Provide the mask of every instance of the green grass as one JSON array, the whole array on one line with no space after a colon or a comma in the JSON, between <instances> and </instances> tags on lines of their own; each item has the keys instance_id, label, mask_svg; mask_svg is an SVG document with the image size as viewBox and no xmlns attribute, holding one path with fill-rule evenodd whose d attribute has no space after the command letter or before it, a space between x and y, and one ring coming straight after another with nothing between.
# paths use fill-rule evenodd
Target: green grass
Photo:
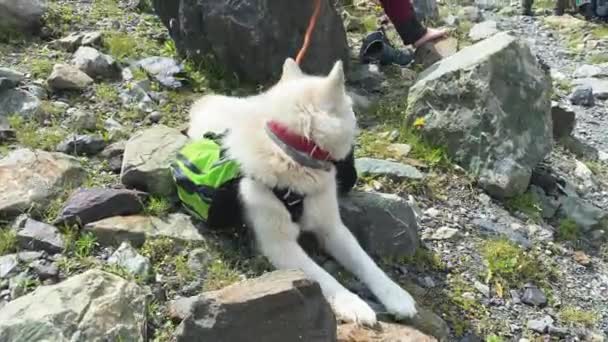
<instances>
[{"instance_id":1,"label":"green grass","mask_svg":"<svg viewBox=\"0 0 608 342\"><path fill-rule=\"evenodd\" d=\"M50 1L46 12L43 19L45 26L49 28L53 36L59 36L64 34L74 27L80 20L81 16L74 10L74 6L70 4L61 4L57 2Z\"/></svg>"},{"instance_id":2,"label":"green grass","mask_svg":"<svg viewBox=\"0 0 608 342\"><path fill-rule=\"evenodd\" d=\"M104 40L104 46L112 56L120 60L141 58L149 56L158 55L158 54L162 47L159 43L149 38L137 34L120 32L106 32Z\"/></svg>"},{"instance_id":3,"label":"green grass","mask_svg":"<svg viewBox=\"0 0 608 342\"><path fill-rule=\"evenodd\" d=\"M240 280L239 273L227 262L221 259L215 259L211 264L207 271L207 277L204 284L204 291L210 291L217 290L232 284Z\"/></svg>"},{"instance_id":4,"label":"green grass","mask_svg":"<svg viewBox=\"0 0 608 342\"><path fill-rule=\"evenodd\" d=\"M598 316L595 312L583 310L572 306L562 308L559 313L559 317L562 322L569 325L580 325L588 327L592 327L598 320Z\"/></svg>"},{"instance_id":5,"label":"green grass","mask_svg":"<svg viewBox=\"0 0 608 342\"><path fill-rule=\"evenodd\" d=\"M589 64L599 64L608 63L608 54L590 54L590 55L587 60Z\"/></svg>"},{"instance_id":6,"label":"green grass","mask_svg":"<svg viewBox=\"0 0 608 342\"><path fill-rule=\"evenodd\" d=\"M177 253L178 247L174 240L167 238L160 238L156 239L147 239L140 249L140 253L144 256L148 257L152 264L157 264L163 261L166 256L170 256Z\"/></svg>"},{"instance_id":7,"label":"green grass","mask_svg":"<svg viewBox=\"0 0 608 342\"><path fill-rule=\"evenodd\" d=\"M145 214L152 216L163 217L168 215L172 207L171 203L167 199L163 197L152 196L148 201L145 210Z\"/></svg>"},{"instance_id":8,"label":"green grass","mask_svg":"<svg viewBox=\"0 0 608 342\"><path fill-rule=\"evenodd\" d=\"M0 256L16 252L17 250L17 238L16 233L13 229L5 228L0 228Z\"/></svg>"},{"instance_id":9,"label":"green grass","mask_svg":"<svg viewBox=\"0 0 608 342\"><path fill-rule=\"evenodd\" d=\"M608 26L604 25L597 25L596 27L591 30L591 34L594 38L599 39L607 39L608 37Z\"/></svg>"},{"instance_id":10,"label":"green grass","mask_svg":"<svg viewBox=\"0 0 608 342\"><path fill-rule=\"evenodd\" d=\"M575 221L571 219L562 219L559 223L557 230L557 239L563 241L575 241L580 237L581 233L580 229Z\"/></svg>"},{"instance_id":11,"label":"green grass","mask_svg":"<svg viewBox=\"0 0 608 342\"><path fill-rule=\"evenodd\" d=\"M418 272L422 273L432 271L444 271L446 267L444 262L441 260L440 256L425 248L420 247L416 249L414 256L408 257L404 257L396 262L400 264L405 264L411 266ZM391 261L388 261L389 264L395 264Z\"/></svg>"},{"instance_id":12,"label":"green grass","mask_svg":"<svg viewBox=\"0 0 608 342\"><path fill-rule=\"evenodd\" d=\"M518 246L507 240L502 239L498 240L493 240L484 242L481 248L482 255L487 265L486 283L493 281L498 284L504 289L514 288L527 281L534 280L542 277L545 272L541 272L541 267L535 259Z\"/></svg>"},{"instance_id":13,"label":"green grass","mask_svg":"<svg viewBox=\"0 0 608 342\"><path fill-rule=\"evenodd\" d=\"M122 19L125 14L123 10L119 6L117 0L94 0L93 5L91 9L90 16L95 22L100 20L109 18Z\"/></svg>"},{"instance_id":14,"label":"green grass","mask_svg":"<svg viewBox=\"0 0 608 342\"><path fill-rule=\"evenodd\" d=\"M560 80L555 80L554 83L554 88L555 88L565 93L569 93L568 94L572 91L573 87L573 85L570 80L566 79L562 79Z\"/></svg>"},{"instance_id":15,"label":"green grass","mask_svg":"<svg viewBox=\"0 0 608 342\"><path fill-rule=\"evenodd\" d=\"M101 101L113 104L119 102L120 98L119 92L116 86L110 84L104 83L100 83L95 86L95 94L97 98Z\"/></svg>"},{"instance_id":16,"label":"green grass","mask_svg":"<svg viewBox=\"0 0 608 342\"><path fill-rule=\"evenodd\" d=\"M51 73L55 64L56 63L52 60L44 58L34 58L27 63L30 72L33 78L41 78L46 79Z\"/></svg>"},{"instance_id":17,"label":"green grass","mask_svg":"<svg viewBox=\"0 0 608 342\"><path fill-rule=\"evenodd\" d=\"M32 120L27 120L20 116L14 115L16 116L9 117L9 124L15 131L17 141L20 145L34 149L40 149L50 151L55 150L57 145L62 141L65 136L63 130L57 127L42 127Z\"/></svg>"},{"instance_id":18,"label":"green grass","mask_svg":"<svg viewBox=\"0 0 608 342\"><path fill-rule=\"evenodd\" d=\"M94 234L89 232L81 235L74 243L74 251L75 255L81 258L85 258L91 256L94 249L97 244L97 240Z\"/></svg>"},{"instance_id":19,"label":"green grass","mask_svg":"<svg viewBox=\"0 0 608 342\"><path fill-rule=\"evenodd\" d=\"M502 342L506 341L501 337L496 335L489 335L491 336L487 336L485 342Z\"/></svg>"},{"instance_id":20,"label":"green grass","mask_svg":"<svg viewBox=\"0 0 608 342\"><path fill-rule=\"evenodd\" d=\"M513 212L520 212L524 214L534 221L534 222L538 222L542 220L542 210L538 201L538 200L534 194L528 191L524 193L508 199L505 204L507 209Z\"/></svg>"}]
</instances>

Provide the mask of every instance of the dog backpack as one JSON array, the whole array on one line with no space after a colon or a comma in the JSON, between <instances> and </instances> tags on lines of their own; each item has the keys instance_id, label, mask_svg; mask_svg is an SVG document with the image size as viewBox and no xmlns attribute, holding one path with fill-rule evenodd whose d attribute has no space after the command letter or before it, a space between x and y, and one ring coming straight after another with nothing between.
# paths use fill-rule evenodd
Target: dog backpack
<instances>
[{"instance_id":1,"label":"dog backpack","mask_svg":"<svg viewBox=\"0 0 608 342\"><path fill-rule=\"evenodd\" d=\"M218 141L221 136L208 134L201 139L189 143L179 151L175 160L171 165L172 174L177 188L177 194L185 208L194 215L206 223L208 222L210 208L216 193L224 185L240 177L240 169L237 162L225 156L225 151Z\"/></svg>"}]
</instances>

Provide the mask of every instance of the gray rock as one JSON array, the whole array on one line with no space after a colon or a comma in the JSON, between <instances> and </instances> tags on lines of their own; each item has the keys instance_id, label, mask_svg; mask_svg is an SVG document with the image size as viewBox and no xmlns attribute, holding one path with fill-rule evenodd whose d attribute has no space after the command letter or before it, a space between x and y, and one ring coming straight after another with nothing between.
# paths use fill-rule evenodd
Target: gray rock
<instances>
[{"instance_id":1,"label":"gray rock","mask_svg":"<svg viewBox=\"0 0 608 342\"><path fill-rule=\"evenodd\" d=\"M554 322L553 318L552 317L547 315L539 319L529 320L528 320L527 324L527 328L533 331L541 334L546 333L548 329Z\"/></svg>"},{"instance_id":2,"label":"gray rock","mask_svg":"<svg viewBox=\"0 0 608 342\"><path fill-rule=\"evenodd\" d=\"M177 328L174 337L176 342L219 341L250 341L252 336L261 341L269 342L300 341L336 341L336 321L330 306L325 300L318 284L309 280L300 271L277 271L233 285L221 290L202 294L192 305L188 315Z\"/></svg>"},{"instance_id":3,"label":"gray rock","mask_svg":"<svg viewBox=\"0 0 608 342\"><path fill-rule=\"evenodd\" d=\"M25 263L29 263L38 259L44 258L45 254L45 253L41 251L24 251L17 253L18 260Z\"/></svg>"},{"instance_id":4,"label":"gray rock","mask_svg":"<svg viewBox=\"0 0 608 342\"><path fill-rule=\"evenodd\" d=\"M7 119L10 115L19 115L27 118L37 113L41 104L40 99L28 91L19 89L9 89L5 90L0 90L0 122Z\"/></svg>"},{"instance_id":5,"label":"gray rock","mask_svg":"<svg viewBox=\"0 0 608 342\"><path fill-rule=\"evenodd\" d=\"M58 222L70 224L75 224L84 225L110 217L117 216L124 216L138 214L144 211L143 201L146 194L138 191L122 189L90 188L88 189L80 189L69 197L59 215Z\"/></svg>"},{"instance_id":6,"label":"gray rock","mask_svg":"<svg viewBox=\"0 0 608 342\"><path fill-rule=\"evenodd\" d=\"M356 170L362 175L382 176L386 176L397 179L413 179L417 180L421 179L425 176L414 167L409 165L396 162L389 161L371 158L358 158L355 162Z\"/></svg>"},{"instance_id":7,"label":"gray rock","mask_svg":"<svg viewBox=\"0 0 608 342\"><path fill-rule=\"evenodd\" d=\"M595 101L594 102L593 89L589 86L585 85L575 86L570 96L570 102L575 105L587 106L588 107L593 106Z\"/></svg>"},{"instance_id":8,"label":"gray rock","mask_svg":"<svg viewBox=\"0 0 608 342\"><path fill-rule=\"evenodd\" d=\"M110 264L115 264L124 268L133 275L139 276L144 278L150 275L151 267L150 259L141 255L131 246L129 242L123 242L110 258L106 261Z\"/></svg>"},{"instance_id":9,"label":"gray rock","mask_svg":"<svg viewBox=\"0 0 608 342\"><path fill-rule=\"evenodd\" d=\"M430 238L432 240L448 240L453 238L457 236L459 233L458 229L446 227L441 227L434 232L433 233Z\"/></svg>"},{"instance_id":10,"label":"gray rock","mask_svg":"<svg viewBox=\"0 0 608 342\"><path fill-rule=\"evenodd\" d=\"M439 18L438 8L437 4L435 0L413 0L412 2L416 15L419 20L435 20Z\"/></svg>"},{"instance_id":11,"label":"gray rock","mask_svg":"<svg viewBox=\"0 0 608 342\"><path fill-rule=\"evenodd\" d=\"M473 224L477 226L482 234L486 235L501 235L513 242L519 244L527 249L533 245L528 238L523 234L503 224L483 219L474 219Z\"/></svg>"},{"instance_id":12,"label":"gray rock","mask_svg":"<svg viewBox=\"0 0 608 342\"><path fill-rule=\"evenodd\" d=\"M61 253L65 248L65 244L64 239L60 231L54 226L28 218L29 219L21 220L17 229L17 240L21 248L29 250L43 250L51 253Z\"/></svg>"},{"instance_id":13,"label":"gray rock","mask_svg":"<svg viewBox=\"0 0 608 342\"><path fill-rule=\"evenodd\" d=\"M595 97L598 99L604 100L608 99L608 79L592 78L583 78L579 79L576 79L572 82L576 85L579 85L591 88Z\"/></svg>"},{"instance_id":14,"label":"gray rock","mask_svg":"<svg viewBox=\"0 0 608 342\"><path fill-rule=\"evenodd\" d=\"M462 20L471 22L476 23L482 20L482 16L481 12L479 8L475 6L466 6L461 8L458 12L458 18Z\"/></svg>"},{"instance_id":15,"label":"gray rock","mask_svg":"<svg viewBox=\"0 0 608 342\"><path fill-rule=\"evenodd\" d=\"M100 154L100 156L105 159L108 163L108 167L111 171L116 173L120 173L122 166L123 158L124 150L125 152L126 141L120 141L107 146Z\"/></svg>"},{"instance_id":16,"label":"gray rock","mask_svg":"<svg viewBox=\"0 0 608 342\"><path fill-rule=\"evenodd\" d=\"M475 24L471 29L468 35L472 42L475 42L486 39L498 33L499 31L498 27L496 22L491 20L490 20Z\"/></svg>"},{"instance_id":17,"label":"gray rock","mask_svg":"<svg viewBox=\"0 0 608 342\"><path fill-rule=\"evenodd\" d=\"M151 113L148 115L147 120L152 123L159 123L163 116L164 115L160 112L156 111Z\"/></svg>"},{"instance_id":18,"label":"gray rock","mask_svg":"<svg viewBox=\"0 0 608 342\"><path fill-rule=\"evenodd\" d=\"M0 67L0 92L7 89L11 89L17 86L17 85L25 80L25 76L24 74L14 70L2 67Z\"/></svg>"},{"instance_id":19,"label":"gray rock","mask_svg":"<svg viewBox=\"0 0 608 342\"><path fill-rule=\"evenodd\" d=\"M55 40L55 44L69 52L73 52L77 50L80 46L93 46L100 45L102 36L101 32L95 31L90 32L80 32L72 33L69 35L56 41Z\"/></svg>"},{"instance_id":20,"label":"gray rock","mask_svg":"<svg viewBox=\"0 0 608 342\"><path fill-rule=\"evenodd\" d=\"M155 102L150 95L151 87L151 82L148 80L143 80L132 83L128 88L120 91L120 97L122 102L125 107L135 107L142 111L147 112L152 112L156 106Z\"/></svg>"},{"instance_id":21,"label":"gray rock","mask_svg":"<svg viewBox=\"0 0 608 342\"><path fill-rule=\"evenodd\" d=\"M341 199L340 206L341 216L345 224L356 237L367 252L380 257L390 257L413 256L418 245L418 224L414 212L404 199L396 195L377 193L354 192Z\"/></svg>"},{"instance_id":22,"label":"gray rock","mask_svg":"<svg viewBox=\"0 0 608 342\"><path fill-rule=\"evenodd\" d=\"M188 255L188 259L187 263L189 268L198 276L202 277L206 273L208 268L212 264L213 258L207 250L203 248L198 248L191 251Z\"/></svg>"},{"instance_id":23,"label":"gray rock","mask_svg":"<svg viewBox=\"0 0 608 342\"><path fill-rule=\"evenodd\" d=\"M521 298L518 292L519 291L514 290L510 290L510 293L513 304L520 304L521 302Z\"/></svg>"},{"instance_id":24,"label":"gray rock","mask_svg":"<svg viewBox=\"0 0 608 342\"><path fill-rule=\"evenodd\" d=\"M146 239L162 237L170 238L180 242L188 242L192 241L197 242L204 241L203 237L198 230L193 224L190 217L181 213L169 214L166 218L149 217L136 215L126 216L117 216L86 224L83 230L92 232L96 236L98 241L103 245L118 245L124 241L128 241L135 247L139 247L144 243Z\"/></svg>"},{"instance_id":25,"label":"gray rock","mask_svg":"<svg viewBox=\"0 0 608 342\"><path fill-rule=\"evenodd\" d=\"M146 301L145 292L138 286L115 275L97 270L91 270L55 285L38 287L34 292L8 303L0 312L0 340L8 342L33 341L89 341L94 342L109 341L145 341Z\"/></svg>"},{"instance_id":26,"label":"gray rock","mask_svg":"<svg viewBox=\"0 0 608 342\"><path fill-rule=\"evenodd\" d=\"M96 112L89 110L85 111L79 110L74 110L70 115L68 122L69 126L75 130L80 131L92 131L97 129L98 118ZM70 113L70 111L67 112Z\"/></svg>"},{"instance_id":27,"label":"gray rock","mask_svg":"<svg viewBox=\"0 0 608 342\"><path fill-rule=\"evenodd\" d=\"M598 77L596 78L608 77L608 67L604 67L597 65L582 65L575 70L572 77L579 78L591 78Z\"/></svg>"},{"instance_id":28,"label":"gray rock","mask_svg":"<svg viewBox=\"0 0 608 342\"><path fill-rule=\"evenodd\" d=\"M567 328L561 327L557 327L553 325L550 325L548 328L548 333L553 336L562 336L560 337L567 336L569 333L569 329Z\"/></svg>"},{"instance_id":29,"label":"gray rock","mask_svg":"<svg viewBox=\"0 0 608 342\"><path fill-rule=\"evenodd\" d=\"M19 262L16 254L7 254L9 255L0 256L0 279L7 278L16 272L18 268Z\"/></svg>"},{"instance_id":30,"label":"gray rock","mask_svg":"<svg viewBox=\"0 0 608 342\"><path fill-rule=\"evenodd\" d=\"M536 286L530 284L526 284L523 294L520 300L525 304L533 306L542 307L547 304L547 299L545 294Z\"/></svg>"},{"instance_id":31,"label":"gray rock","mask_svg":"<svg viewBox=\"0 0 608 342\"><path fill-rule=\"evenodd\" d=\"M121 180L124 185L145 191L155 195L166 196L170 196L174 195L176 191L170 168L170 164L177 153L186 143L188 139L179 130L160 125L135 133L126 144L125 149L121 174Z\"/></svg>"},{"instance_id":32,"label":"gray rock","mask_svg":"<svg viewBox=\"0 0 608 342\"><path fill-rule=\"evenodd\" d=\"M497 9L501 9L509 6L509 1L505 0L474 0L475 5L482 9L489 10Z\"/></svg>"},{"instance_id":33,"label":"gray rock","mask_svg":"<svg viewBox=\"0 0 608 342\"><path fill-rule=\"evenodd\" d=\"M4 158L0 160L0 183L0 216L16 216L32 208L42 210L68 186L79 186L86 177L86 173L78 160L73 157L58 153L47 152L38 150L19 149L11 152Z\"/></svg>"},{"instance_id":34,"label":"gray rock","mask_svg":"<svg viewBox=\"0 0 608 342\"><path fill-rule=\"evenodd\" d=\"M176 1L168 2L160 0L153 0L153 6L174 40L180 54L190 56L195 63L206 60L207 53L215 57L222 65L229 75L235 74L241 80L249 82L265 83L278 78L281 68L286 56L294 56L302 43L302 33L306 31L314 7L308 2L292 2L264 0L249 0L237 2L221 2L194 0L188 3ZM333 5L323 1L314 35L324 39L313 39L302 67L307 72L323 74L328 73L336 60L342 59L346 64L349 60L346 33L340 16ZM256 63L247 63L255 55Z\"/></svg>"},{"instance_id":35,"label":"gray rock","mask_svg":"<svg viewBox=\"0 0 608 342\"><path fill-rule=\"evenodd\" d=\"M551 111L553 123L553 133L554 139L559 139L563 137L569 136L572 132L575 126L576 120L576 116L574 111L570 108L564 106L557 103L553 103Z\"/></svg>"},{"instance_id":36,"label":"gray rock","mask_svg":"<svg viewBox=\"0 0 608 342\"><path fill-rule=\"evenodd\" d=\"M86 88L95 81L85 73L81 71L77 68L66 64L56 64L53 68L53 70L47 81L48 86L54 91L61 90L82 90Z\"/></svg>"},{"instance_id":37,"label":"gray rock","mask_svg":"<svg viewBox=\"0 0 608 342\"><path fill-rule=\"evenodd\" d=\"M477 177L480 185L491 195L498 198L510 197L524 192L529 184L532 169L540 162L551 149L552 143L551 99L551 83L549 75L545 72L526 44L506 33L499 33L489 38L465 48L424 71L409 92L407 122L410 126L419 118L424 118L425 125L420 129L423 136L432 143L445 146L450 158Z\"/></svg>"},{"instance_id":38,"label":"gray rock","mask_svg":"<svg viewBox=\"0 0 608 342\"><path fill-rule=\"evenodd\" d=\"M559 201L552 197L547 196L543 189L535 185L530 185L530 191L536 199L540 206L541 210L541 214L543 218L548 219L554 217L559 206Z\"/></svg>"},{"instance_id":39,"label":"gray rock","mask_svg":"<svg viewBox=\"0 0 608 342\"><path fill-rule=\"evenodd\" d=\"M0 124L0 144L5 142L14 141L16 138L16 132L12 129L8 127L8 126L1 123Z\"/></svg>"},{"instance_id":40,"label":"gray rock","mask_svg":"<svg viewBox=\"0 0 608 342\"><path fill-rule=\"evenodd\" d=\"M59 143L56 149L59 152L79 156L77 155L91 156L95 155L102 151L106 147L107 143L102 136L96 134L94 135L72 135L65 139L63 142Z\"/></svg>"},{"instance_id":41,"label":"gray rock","mask_svg":"<svg viewBox=\"0 0 608 342\"><path fill-rule=\"evenodd\" d=\"M11 299L15 299L25 294L28 289L28 284L30 284L33 278L26 272L22 272L17 275L9 279L9 288ZM0 338L2 335L2 328L0 324Z\"/></svg>"},{"instance_id":42,"label":"gray rock","mask_svg":"<svg viewBox=\"0 0 608 342\"><path fill-rule=\"evenodd\" d=\"M595 228L599 228L603 220L608 219L608 212L605 211L597 207L578 197L570 196L565 196L560 199L560 206L557 214L561 217L573 220L583 232L588 232Z\"/></svg>"},{"instance_id":43,"label":"gray rock","mask_svg":"<svg viewBox=\"0 0 608 342\"><path fill-rule=\"evenodd\" d=\"M597 185L595 181L595 177L593 173L585 163L575 160L575 165L574 174L578 179L579 182L578 187L580 193L586 194L595 189Z\"/></svg>"},{"instance_id":44,"label":"gray rock","mask_svg":"<svg viewBox=\"0 0 608 342\"><path fill-rule=\"evenodd\" d=\"M182 83L179 79L184 77L184 70L182 65L178 63L175 59L166 57L149 57L136 62L135 66L144 69L149 75L153 77L162 85L169 88L174 89L182 87Z\"/></svg>"},{"instance_id":45,"label":"gray rock","mask_svg":"<svg viewBox=\"0 0 608 342\"><path fill-rule=\"evenodd\" d=\"M592 146L573 136L566 136L559 139L559 143L578 158L582 159L597 160L599 154L598 150Z\"/></svg>"},{"instance_id":46,"label":"gray rock","mask_svg":"<svg viewBox=\"0 0 608 342\"><path fill-rule=\"evenodd\" d=\"M39 277L42 280L50 279L51 278L56 278L59 274L59 270L55 263L50 262L45 260L34 260L29 266Z\"/></svg>"},{"instance_id":47,"label":"gray rock","mask_svg":"<svg viewBox=\"0 0 608 342\"><path fill-rule=\"evenodd\" d=\"M110 56L102 53L92 47L82 46L75 53L72 60L72 64L92 78L116 78L120 76L121 72L115 60Z\"/></svg>"},{"instance_id":48,"label":"gray rock","mask_svg":"<svg viewBox=\"0 0 608 342\"><path fill-rule=\"evenodd\" d=\"M473 286L483 295L488 298L490 297L490 288L489 286L478 281L474 281Z\"/></svg>"},{"instance_id":49,"label":"gray rock","mask_svg":"<svg viewBox=\"0 0 608 342\"><path fill-rule=\"evenodd\" d=\"M26 34L37 33L41 27L43 16L46 11L46 1L40 0L0 0L0 31L14 31Z\"/></svg>"}]
</instances>

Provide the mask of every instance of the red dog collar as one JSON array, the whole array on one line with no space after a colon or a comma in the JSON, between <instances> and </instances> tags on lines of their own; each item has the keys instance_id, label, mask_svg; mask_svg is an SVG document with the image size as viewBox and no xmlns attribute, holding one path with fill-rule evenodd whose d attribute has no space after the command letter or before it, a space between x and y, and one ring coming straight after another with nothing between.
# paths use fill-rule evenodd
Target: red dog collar
<instances>
[{"instance_id":1,"label":"red dog collar","mask_svg":"<svg viewBox=\"0 0 608 342\"><path fill-rule=\"evenodd\" d=\"M284 125L276 121L269 121L267 124L268 129L278 138L284 143L298 151L305 153L315 159L325 161L333 160L329 152L322 149L313 141L307 138L292 132Z\"/></svg>"}]
</instances>

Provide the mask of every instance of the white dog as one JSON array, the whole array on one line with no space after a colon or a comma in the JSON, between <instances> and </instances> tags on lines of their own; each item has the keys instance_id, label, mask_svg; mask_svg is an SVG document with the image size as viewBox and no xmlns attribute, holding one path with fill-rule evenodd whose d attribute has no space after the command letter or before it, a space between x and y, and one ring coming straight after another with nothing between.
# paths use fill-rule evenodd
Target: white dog
<instances>
[{"instance_id":1,"label":"white dog","mask_svg":"<svg viewBox=\"0 0 608 342\"><path fill-rule=\"evenodd\" d=\"M364 251L342 221L339 212L335 166L325 160L342 160L350 153L356 134L356 122L350 97L345 92L345 82L342 61L337 61L327 77L305 75L290 57L285 61L281 80L267 91L255 96L240 98L216 95L208 95L197 101L191 109L188 135L192 138L201 138L206 132L227 133L221 142L230 157L240 163L242 178L238 185L239 198L244 211L245 221L254 231L259 248L277 269L300 269L311 279L319 283L323 293L339 320L372 325L376 322L375 312L360 298L349 291L310 258L298 244L297 239L302 230L314 233L324 249L346 268L363 281L390 312L399 318L411 317L417 313L414 299L384 273ZM301 193L302 209L295 222L284 201L272 189L289 189L286 194ZM304 145L292 147L305 140Z\"/></svg>"}]
</instances>

